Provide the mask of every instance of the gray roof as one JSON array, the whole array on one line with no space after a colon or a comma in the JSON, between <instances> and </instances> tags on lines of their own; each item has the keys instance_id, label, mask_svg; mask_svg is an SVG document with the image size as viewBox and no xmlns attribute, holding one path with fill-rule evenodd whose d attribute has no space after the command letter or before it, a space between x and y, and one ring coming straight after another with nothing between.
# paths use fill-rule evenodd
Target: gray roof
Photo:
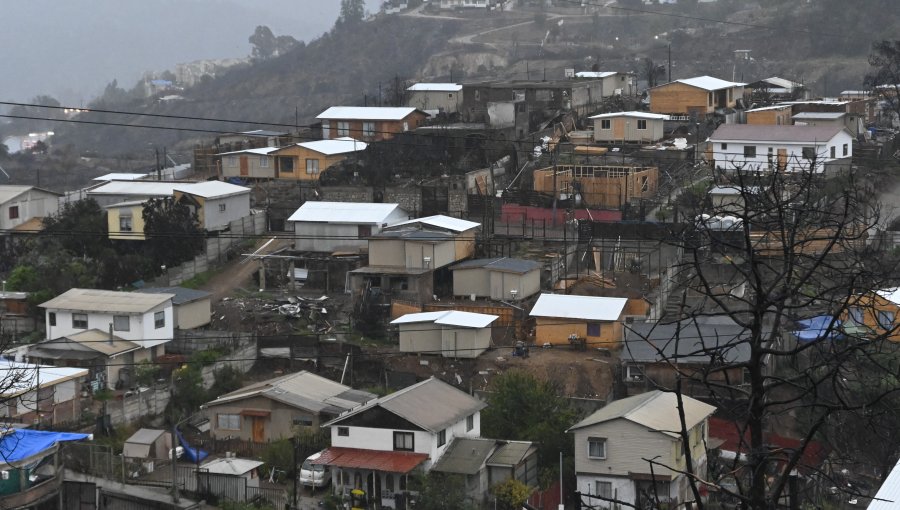
<instances>
[{"instance_id":1,"label":"gray roof","mask_svg":"<svg viewBox=\"0 0 900 510\"><path fill-rule=\"evenodd\" d=\"M847 131L843 126L756 125L744 124L723 124L709 138L712 142L731 141L755 141L778 142L827 142L842 131Z\"/></svg>"},{"instance_id":2,"label":"gray roof","mask_svg":"<svg viewBox=\"0 0 900 510\"><path fill-rule=\"evenodd\" d=\"M495 449L496 440L479 438L454 438L444 453L432 469L439 472L470 475L477 474Z\"/></svg>"},{"instance_id":3,"label":"gray roof","mask_svg":"<svg viewBox=\"0 0 900 510\"><path fill-rule=\"evenodd\" d=\"M614 401L572 426L569 431L591 426L618 419L624 419L674 438L679 437L680 419L677 403L677 398L674 393L655 390L630 397ZM688 396L682 396L685 423L688 429L692 428L710 415L715 411L715 407L704 403Z\"/></svg>"},{"instance_id":4,"label":"gray roof","mask_svg":"<svg viewBox=\"0 0 900 510\"><path fill-rule=\"evenodd\" d=\"M354 389L307 371L301 371L250 385L230 393L221 396L205 405L205 407L228 404L244 399L260 396L297 408L316 413L338 414L356 407L365 402L377 398L374 394Z\"/></svg>"},{"instance_id":5,"label":"gray roof","mask_svg":"<svg viewBox=\"0 0 900 510\"><path fill-rule=\"evenodd\" d=\"M172 287L158 287L137 289L135 292L153 294L169 294L173 295L172 300L173 305L179 305L211 297L211 293L202 290L190 289L183 287L174 286Z\"/></svg>"},{"instance_id":6,"label":"gray roof","mask_svg":"<svg viewBox=\"0 0 900 510\"><path fill-rule=\"evenodd\" d=\"M138 314L147 312L164 303L171 300L173 294L146 294L135 292L125 292L94 289L83 289L73 288L54 298L39 305L44 308L93 312L114 312L130 314Z\"/></svg>"},{"instance_id":7,"label":"gray roof","mask_svg":"<svg viewBox=\"0 0 900 510\"><path fill-rule=\"evenodd\" d=\"M153 429L141 428L126 440L125 443L129 443L149 445L153 444L159 437L166 433L166 431L158 429Z\"/></svg>"},{"instance_id":8,"label":"gray roof","mask_svg":"<svg viewBox=\"0 0 900 510\"><path fill-rule=\"evenodd\" d=\"M526 441L507 441L499 447L486 462L487 465L496 466L517 466L530 452L536 448L532 442Z\"/></svg>"},{"instance_id":9,"label":"gray roof","mask_svg":"<svg viewBox=\"0 0 900 510\"><path fill-rule=\"evenodd\" d=\"M455 265L450 268L451 270L466 269L485 268L494 271L523 274L542 268L542 263L523 259L516 259L504 257L498 258L490 258L469 260Z\"/></svg>"},{"instance_id":10,"label":"gray roof","mask_svg":"<svg viewBox=\"0 0 900 510\"><path fill-rule=\"evenodd\" d=\"M339 423L345 419L378 406L430 432L437 432L486 407L485 403L454 387L438 379L433 377L370 402L363 406L350 411L324 425L329 426Z\"/></svg>"},{"instance_id":11,"label":"gray roof","mask_svg":"<svg viewBox=\"0 0 900 510\"><path fill-rule=\"evenodd\" d=\"M710 363L712 357L716 357L719 363L736 363L748 361L750 356L749 346L745 341L750 332L732 321L724 323L709 323L700 318L668 324L658 323L635 323L625 327L625 348L622 354L622 361L654 363L664 359L681 363Z\"/></svg>"}]
</instances>

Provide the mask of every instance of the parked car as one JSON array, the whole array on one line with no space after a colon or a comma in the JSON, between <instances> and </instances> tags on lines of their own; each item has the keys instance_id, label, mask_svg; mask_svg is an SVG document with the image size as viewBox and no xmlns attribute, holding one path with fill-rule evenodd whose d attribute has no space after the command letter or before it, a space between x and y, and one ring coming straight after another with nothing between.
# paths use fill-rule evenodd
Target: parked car
<instances>
[{"instance_id":1,"label":"parked car","mask_svg":"<svg viewBox=\"0 0 900 510\"><path fill-rule=\"evenodd\" d=\"M305 486L318 487L323 487L328 485L331 481L331 471L329 467L324 465L315 464L316 459L320 458L322 451L311 455L302 463L299 477L300 483Z\"/></svg>"}]
</instances>

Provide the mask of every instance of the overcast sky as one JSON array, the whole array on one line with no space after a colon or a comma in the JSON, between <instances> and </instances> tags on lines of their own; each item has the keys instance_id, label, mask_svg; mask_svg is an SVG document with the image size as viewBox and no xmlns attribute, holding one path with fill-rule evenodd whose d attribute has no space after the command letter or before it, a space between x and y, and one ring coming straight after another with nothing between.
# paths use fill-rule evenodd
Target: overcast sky
<instances>
[{"instance_id":1,"label":"overcast sky","mask_svg":"<svg viewBox=\"0 0 900 510\"><path fill-rule=\"evenodd\" d=\"M99 93L107 83L116 78L122 88L131 88L144 71L172 69L176 63L202 59L245 57L251 52L248 39L257 25L268 25L276 35L290 35L299 40L311 40L332 27L339 11L340 0L3 0L0 4L0 99L17 101L27 100L39 94L49 94L68 104L86 102ZM377 0L366 0L368 8L374 12L381 3Z\"/></svg>"}]
</instances>

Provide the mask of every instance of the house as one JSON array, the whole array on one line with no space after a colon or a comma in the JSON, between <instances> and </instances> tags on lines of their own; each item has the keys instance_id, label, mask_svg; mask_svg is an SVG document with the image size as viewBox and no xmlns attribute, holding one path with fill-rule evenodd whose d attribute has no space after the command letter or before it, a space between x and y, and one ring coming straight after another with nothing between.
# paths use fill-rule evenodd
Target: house
<instances>
[{"instance_id":1,"label":"house","mask_svg":"<svg viewBox=\"0 0 900 510\"><path fill-rule=\"evenodd\" d=\"M406 89L408 95L407 100L407 106L413 107L423 111L434 110L438 110L445 113L455 113L459 111L462 103L462 94L463 86L455 83L416 83Z\"/></svg>"},{"instance_id":2,"label":"house","mask_svg":"<svg viewBox=\"0 0 900 510\"><path fill-rule=\"evenodd\" d=\"M292 223L295 234L294 247L297 251L332 252L338 249L351 249L356 252L368 247L368 238L382 230L387 225L407 220L410 216L398 204L343 202L315 202L307 201L288 218L288 222Z\"/></svg>"},{"instance_id":3,"label":"house","mask_svg":"<svg viewBox=\"0 0 900 510\"><path fill-rule=\"evenodd\" d=\"M453 296L484 298L498 300L520 301L540 292L542 264L534 261L504 257L468 260L455 265L449 268L453 273Z\"/></svg>"},{"instance_id":4,"label":"house","mask_svg":"<svg viewBox=\"0 0 900 510\"><path fill-rule=\"evenodd\" d=\"M535 318L535 340L537 344L566 345L576 339L593 347L619 348L623 339L623 312L628 301L628 298L596 297L545 293L541 295L528 315Z\"/></svg>"},{"instance_id":5,"label":"house","mask_svg":"<svg viewBox=\"0 0 900 510\"><path fill-rule=\"evenodd\" d=\"M334 139L304 142L280 148L272 154L276 178L311 182L318 181L321 172L334 165L344 160L350 155L365 151L369 144L349 137L342 137Z\"/></svg>"},{"instance_id":6,"label":"house","mask_svg":"<svg viewBox=\"0 0 900 510\"><path fill-rule=\"evenodd\" d=\"M848 115L844 119L845 126L853 133L857 132L857 126L864 126L877 120L878 100L873 97L865 99L858 99L836 100L832 99L797 101L792 101L783 103L791 106L794 115L802 113L845 113Z\"/></svg>"},{"instance_id":7,"label":"house","mask_svg":"<svg viewBox=\"0 0 900 510\"><path fill-rule=\"evenodd\" d=\"M30 312L31 307L28 301L29 293L8 291L3 288L0 291L0 333L13 336L15 338L18 334L34 331L37 327L37 321Z\"/></svg>"},{"instance_id":8,"label":"house","mask_svg":"<svg viewBox=\"0 0 900 510\"><path fill-rule=\"evenodd\" d=\"M727 81L709 76L701 76L692 78L676 80L672 82L654 87L650 89L650 111L654 113L696 116L703 116L712 114L721 109L735 108L743 97L745 84Z\"/></svg>"},{"instance_id":9,"label":"house","mask_svg":"<svg viewBox=\"0 0 900 510\"><path fill-rule=\"evenodd\" d=\"M292 437L297 427L310 427L317 430L324 422L377 397L373 394L354 389L306 371L302 371L252 384L218 397L202 406L202 411L209 420L211 436L217 438L237 437L247 441L266 442Z\"/></svg>"},{"instance_id":10,"label":"house","mask_svg":"<svg viewBox=\"0 0 900 510\"><path fill-rule=\"evenodd\" d=\"M23 429L6 429L0 440L0 505L4 508L29 509L58 507L63 478L62 470L58 469L60 465L59 451L61 443L89 440L91 436L86 434Z\"/></svg>"},{"instance_id":11,"label":"house","mask_svg":"<svg viewBox=\"0 0 900 510\"><path fill-rule=\"evenodd\" d=\"M228 150L237 150L240 148L251 148L274 147L283 145L287 143L290 137L290 133L277 131L259 129L236 133L225 133L218 136L217 145L232 148Z\"/></svg>"},{"instance_id":12,"label":"house","mask_svg":"<svg viewBox=\"0 0 900 510\"><path fill-rule=\"evenodd\" d=\"M172 449L174 445L171 432L165 430L155 429L141 428L125 440L122 453L123 457L128 458L138 459L161 460L170 458Z\"/></svg>"},{"instance_id":13,"label":"house","mask_svg":"<svg viewBox=\"0 0 900 510\"><path fill-rule=\"evenodd\" d=\"M485 403L433 377L367 403L345 413L324 425L331 428L331 447L323 451L317 462L331 467L333 475L333 493L347 496L352 489L363 489L368 499L383 508L403 508L410 489L410 475L428 471L439 461L455 438L480 438L480 411L486 407Z\"/></svg>"},{"instance_id":14,"label":"house","mask_svg":"<svg viewBox=\"0 0 900 510\"><path fill-rule=\"evenodd\" d=\"M491 488L510 479L515 479L530 487L538 487L538 465L537 448L532 442L522 441L506 441L482 438L454 438L444 454L433 467L432 471L453 475L461 475L465 477L465 486L467 499L478 506L489 502Z\"/></svg>"},{"instance_id":15,"label":"house","mask_svg":"<svg viewBox=\"0 0 900 510\"><path fill-rule=\"evenodd\" d=\"M746 124L757 125L791 125L792 107L789 105L775 105L750 109L745 111Z\"/></svg>"},{"instance_id":16,"label":"house","mask_svg":"<svg viewBox=\"0 0 900 510\"><path fill-rule=\"evenodd\" d=\"M808 111L798 113L792 116L793 124L796 125L815 126L830 127L845 127L851 134L855 138L865 131L864 117L857 115L851 115L844 112L816 112Z\"/></svg>"},{"instance_id":17,"label":"house","mask_svg":"<svg viewBox=\"0 0 900 510\"><path fill-rule=\"evenodd\" d=\"M30 424L53 425L66 422L73 423L80 421L81 415L80 395L83 383L88 380L88 370L78 368L46 366L0 359L0 380L4 381L4 386L0 395L0 419L7 422L11 421Z\"/></svg>"},{"instance_id":18,"label":"house","mask_svg":"<svg viewBox=\"0 0 900 510\"><path fill-rule=\"evenodd\" d=\"M707 163L722 171L741 169L747 171L768 172L772 171L795 172L835 173L848 168L853 148L853 137L844 127L790 126L774 126L726 124L721 126L708 138Z\"/></svg>"},{"instance_id":19,"label":"house","mask_svg":"<svg viewBox=\"0 0 900 510\"><path fill-rule=\"evenodd\" d=\"M213 460L201 465L197 471L197 479L200 493L211 495L221 500L239 502L249 502L255 495L255 491L246 490L260 487L260 477L259 468L265 463L260 461L230 456Z\"/></svg>"},{"instance_id":20,"label":"house","mask_svg":"<svg viewBox=\"0 0 900 510\"><path fill-rule=\"evenodd\" d=\"M574 76L576 80L598 80L602 82L601 89L601 94L604 98L616 95L624 95L631 96L637 94L637 83L635 74L631 72L590 71L583 71L581 72L576 72Z\"/></svg>"},{"instance_id":21,"label":"house","mask_svg":"<svg viewBox=\"0 0 900 510\"><path fill-rule=\"evenodd\" d=\"M59 200L62 194L32 186L14 185L0 185L0 235L8 234L13 231L17 231L25 233L38 231L42 230L42 219L57 213L59 206Z\"/></svg>"},{"instance_id":22,"label":"house","mask_svg":"<svg viewBox=\"0 0 900 510\"><path fill-rule=\"evenodd\" d=\"M803 84L777 77L772 77L748 84L747 88L751 90L753 100L770 101L777 101L801 99L807 99L810 93Z\"/></svg>"},{"instance_id":23,"label":"house","mask_svg":"<svg viewBox=\"0 0 900 510\"><path fill-rule=\"evenodd\" d=\"M211 293L205 291L174 286L170 287L153 288L147 287L135 290L135 292L151 294L172 294L173 324L175 330L187 330L202 327L210 324L211 318Z\"/></svg>"},{"instance_id":24,"label":"house","mask_svg":"<svg viewBox=\"0 0 900 510\"><path fill-rule=\"evenodd\" d=\"M595 115L588 118L594 121L594 132L593 139L597 142L622 143L654 143L664 138L664 121L669 119L668 115L657 114L637 111L628 111Z\"/></svg>"},{"instance_id":25,"label":"house","mask_svg":"<svg viewBox=\"0 0 900 510\"><path fill-rule=\"evenodd\" d=\"M889 288L858 294L850 297L847 306L839 318L845 323L851 322L856 326L861 326L871 335L884 335L891 341L900 343L900 331L898 327L900 315L900 288Z\"/></svg>"},{"instance_id":26,"label":"house","mask_svg":"<svg viewBox=\"0 0 900 510\"><path fill-rule=\"evenodd\" d=\"M239 178L244 179L274 179L276 175L273 153L280 149L270 146L233 151L216 154L220 159L220 174L223 179Z\"/></svg>"},{"instance_id":27,"label":"house","mask_svg":"<svg viewBox=\"0 0 900 510\"><path fill-rule=\"evenodd\" d=\"M621 209L624 205L637 200L651 198L657 193L659 172L657 166L645 166L636 162L626 161L621 157L615 158L609 157L593 164L558 164L551 167L533 170L533 190L542 193L556 194L556 198L563 199L571 198L582 207L602 209Z\"/></svg>"},{"instance_id":28,"label":"house","mask_svg":"<svg viewBox=\"0 0 900 510\"><path fill-rule=\"evenodd\" d=\"M671 323L634 322L625 329L625 346L621 354L622 378L629 394L642 393L649 390L673 388L680 376L684 394L696 397L705 397L712 393L727 395L729 386L737 387L744 384L744 369L739 366L728 367L750 361L750 348L747 342L750 332L727 317L715 317L699 317Z\"/></svg>"},{"instance_id":29,"label":"house","mask_svg":"<svg viewBox=\"0 0 900 510\"><path fill-rule=\"evenodd\" d=\"M583 496L592 495L615 499L642 509L647 503L655 505L655 497L672 508L693 502L687 475L678 471L686 468L684 452L689 448L697 476L705 480L707 466L706 449L708 434L708 418L716 408L688 396L683 396L683 416L689 439L689 444L682 444L679 425L681 421L676 394L657 390L611 402L571 427L568 431L574 434L575 454L575 468L578 491L582 493L582 503L593 507L614 508L612 502Z\"/></svg>"},{"instance_id":30,"label":"house","mask_svg":"<svg viewBox=\"0 0 900 510\"><path fill-rule=\"evenodd\" d=\"M170 181L145 181L134 180L130 181L113 181L88 189L85 197L93 199L102 207L128 202L144 202L152 198L161 199L173 196L175 188L190 183Z\"/></svg>"},{"instance_id":31,"label":"house","mask_svg":"<svg viewBox=\"0 0 900 510\"><path fill-rule=\"evenodd\" d=\"M379 141L391 139L396 134L409 131L415 129L424 123L428 116L425 112L413 107L365 107L333 106L315 117L322 122L322 138L327 140L337 138L350 137L357 140L370 141Z\"/></svg>"},{"instance_id":32,"label":"house","mask_svg":"<svg viewBox=\"0 0 900 510\"><path fill-rule=\"evenodd\" d=\"M245 187L219 181L205 181L197 183L178 185L172 190L176 203L187 205L197 215L201 228L210 231L218 231L227 230L231 222L246 217L250 215L250 189Z\"/></svg>"},{"instance_id":33,"label":"house","mask_svg":"<svg viewBox=\"0 0 900 510\"><path fill-rule=\"evenodd\" d=\"M392 321L391 325L397 325L399 332L399 346L401 352L431 354L438 354L448 358L476 358L490 348L491 338L491 324L500 317L493 315L467 312L455 311L411 313L404 315Z\"/></svg>"}]
</instances>

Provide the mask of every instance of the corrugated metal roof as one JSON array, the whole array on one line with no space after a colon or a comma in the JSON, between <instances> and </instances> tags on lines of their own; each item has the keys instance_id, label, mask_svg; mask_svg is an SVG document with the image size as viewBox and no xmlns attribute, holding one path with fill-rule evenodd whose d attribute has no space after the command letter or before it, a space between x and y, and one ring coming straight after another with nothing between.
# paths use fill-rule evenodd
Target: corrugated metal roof
<instances>
[{"instance_id":1,"label":"corrugated metal roof","mask_svg":"<svg viewBox=\"0 0 900 510\"><path fill-rule=\"evenodd\" d=\"M263 396L282 403L316 413L323 412L337 414L356 407L365 402L377 398L374 394L357 390L307 371L303 371L287 375L253 384L219 397L204 405L215 406L257 396Z\"/></svg>"},{"instance_id":2,"label":"corrugated metal roof","mask_svg":"<svg viewBox=\"0 0 900 510\"><path fill-rule=\"evenodd\" d=\"M49 366L17 362L0 359L0 379L6 382L2 391L2 396L10 397L33 390L38 387L46 387L55 385L75 378L88 376L88 370L80 368L62 367Z\"/></svg>"},{"instance_id":3,"label":"corrugated metal roof","mask_svg":"<svg viewBox=\"0 0 900 510\"><path fill-rule=\"evenodd\" d=\"M423 230L412 227L404 230L384 230L372 236L373 238L400 239L413 240L415 241L437 243L455 239L454 233L445 232L430 230Z\"/></svg>"},{"instance_id":4,"label":"corrugated metal roof","mask_svg":"<svg viewBox=\"0 0 900 510\"><path fill-rule=\"evenodd\" d=\"M263 465L263 462L250 459L236 458L219 458L200 466L201 474L205 473L223 475L241 476Z\"/></svg>"},{"instance_id":5,"label":"corrugated metal roof","mask_svg":"<svg viewBox=\"0 0 900 510\"><path fill-rule=\"evenodd\" d=\"M609 77L618 74L617 72L608 72L586 71L576 72L575 75L576 78L594 78L596 79Z\"/></svg>"},{"instance_id":6,"label":"corrugated metal roof","mask_svg":"<svg viewBox=\"0 0 900 510\"><path fill-rule=\"evenodd\" d=\"M405 474L410 472L428 459L428 455L423 453L372 450L356 448L330 447L323 451L316 461L316 465L324 465L349 469L361 469L393 473Z\"/></svg>"},{"instance_id":7,"label":"corrugated metal roof","mask_svg":"<svg viewBox=\"0 0 900 510\"><path fill-rule=\"evenodd\" d=\"M806 142L827 142L846 129L841 126L807 126L785 125L763 125L723 124L708 139L713 142L729 141L766 142L793 142L797 143Z\"/></svg>"},{"instance_id":8,"label":"corrugated metal roof","mask_svg":"<svg viewBox=\"0 0 900 510\"><path fill-rule=\"evenodd\" d=\"M140 344L123 339L113 334L111 342L109 333L96 329L91 329L81 332L68 335L62 339L50 340L35 345L42 348L56 349L64 346L66 340L73 342L85 348L99 353L106 356L112 356L129 352L141 348Z\"/></svg>"},{"instance_id":9,"label":"corrugated metal roof","mask_svg":"<svg viewBox=\"0 0 900 510\"><path fill-rule=\"evenodd\" d=\"M316 222L329 223L372 224L382 224L393 213L400 208L398 203L368 203L346 202L311 202L305 203L290 216L288 221Z\"/></svg>"},{"instance_id":10,"label":"corrugated metal roof","mask_svg":"<svg viewBox=\"0 0 900 510\"><path fill-rule=\"evenodd\" d=\"M896 288L886 289L875 291L879 296L895 304L900 305L900 287Z\"/></svg>"},{"instance_id":11,"label":"corrugated metal roof","mask_svg":"<svg viewBox=\"0 0 900 510\"><path fill-rule=\"evenodd\" d=\"M222 198L246 193L250 193L250 189L245 187L221 181L206 181L190 184L176 186L174 190L206 198Z\"/></svg>"},{"instance_id":12,"label":"corrugated metal roof","mask_svg":"<svg viewBox=\"0 0 900 510\"><path fill-rule=\"evenodd\" d=\"M675 81L676 83L680 83L702 89L709 91L713 91L733 87L741 87L747 85L743 83L732 82L705 75L687 79L680 79Z\"/></svg>"},{"instance_id":13,"label":"corrugated metal roof","mask_svg":"<svg viewBox=\"0 0 900 510\"><path fill-rule=\"evenodd\" d=\"M450 83L417 83L405 89L409 91L425 91L448 92L457 92L463 89L462 84Z\"/></svg>"},{"instance_id":14,"label":"corrugated metal roof","mask_svg":"<svg viewBox=\"0 0 900 510\"><path fill-rule=\"evenodd\" d=\"M900 461L899 460L886 478L867 508L869 510L895 510L900 509Z\"/></svg>"},{"instance_id":15,"label":"corrugated metal roof","mask_svg":"<svg viewBox=\"0 0 900 510\"><path fill-rule=\"evenodd\" d=\"M406 314L392 321L391 324L404 324L430 322L440 325L471 328L483 328L488 326L500 317L492 315L460 311L443 311L441 312L427 312Z\"/></svg>"},{"instance_id":16,"label":"corrugated metal roof","mask_svg":"<svg viewBox=\"0 0 900 510\"><path fill-rule=\"evenodd\" d=\"M138 181L113 181L92 189L88 191L88 195L132 195L153 197L154 196L171 196L176 187L183 186L190 183L180 182Z\"/></svg>"},{"instance_id":17,"label":"corrugated metal roof","mask_svg":"<svg viewBox=\"0 0 900 510\"><path fill-rule=\"evenodd\" d=\"M149 174L135 173L110 173L91 179L94 181L129 181L146 178Z\"/></svg>"},{"instance_id":18,"label":"corrugated metal roof","mask_svg":"<svg viewBox=\"0 0 900 510\"><path fill-rule=\"evenodd\" d=\"M269 130L259 130L252 130L239 133L237 134L243 135L261 137L284 136L290 134L286 132L281 132Z\"/></svg>"},{"instance_id":19,"label":"corrugated metal roof","mask_svg":"<svg viewBox=\"0 0 900 510\"><path fill-rule=\"evenodd\" d=\"M338 424L344 419L357 415L377 406L389 411L428 431L435 433L486 407L485 403L454 387L438 379L433 377L370 402L363 406L352 410L325 424L324 426L332 426Z\"/></svg>"},{"instance_id":20,"label":"corrugated metal roof","mask_svg":"<svg viewBox=\"0 0 900 510\"><path fill-rule=\"evenodd\" d=\"M482 226L480 223L470 221L443 215L435 215L404 221L390 225L387 229L408 225L421 224L458 232L462 232Z\"/></svg>"},{"instance_id":21,"label":"corrugated metal roof","mask_svg":"<svg viewBox=\"0 0 900 510\"><path fill-rule=\"evenodd\" d=\"M680 419L677 407L677 398L674 393L655 390L612 402L571 427L570 431L621 418L625 419L672 437L679 437ZM684 410L685 423L688 429L692 428L710 415L715 411L715 407L683 394L682 399Z\"/></svg>"},{"instance_id":22,"label":"corrugated metal roof","mask_svg":"<svg viewBox=\"0 0 900 510\"><path fill-rule=\"evenodd\" d=\"M500 445L487 461L485 464L495 466L516 466L535 448L532 442L526 441L506 441L504 444Z\"/></svg>"},{"instance_id":23,"label":"corrugated metal roof","mask_svg":"<svg viewBox=\"0 0 900 510\"><path fill-rule=\"evenodd\" d=\"M169 294L173 295L172 300L173 305L179 305L206 298L210 298L212 294L206 291L190 289L183 287L174 286L172 287L161 287L155 288L147 287L135 290L135 292L151 294Z\"/></svg>"},{"instance_id":24,"label":"corrugated metal roof","mask_svg":"<svg viewBox=\"0 0 900 510\"><path fill-rule=\"evenodd\" d=\"M342 106L332 106L317 116L316 119L329 120L402 120L418 109L411 107L364 107Z\"/></svg>"},{"instance_id":25,"label":"corrugated metal roof","mask_svg":"<svg viewBox=\"0 0 900 510\"><path fill-rule=\"evenodd\" d=\"M563 318L603 321L614 321L619 319L627 302L627 298L597 297L573 295L549 294L541 294L531 311L529 316L538 317Z\"/></svg>"},{"instance_id":26,"label":"corrugated metal roof","mask_svg":"<svg viewBox=\"0 0 900 510\"><path fill-rule=\"evenodd\" d=\"M44 308L96 312L112 312L134 314L144 313L172 299L174 294L150 294L135 292L124 292L93 289L82 289L74 288L54 298L39 305Z\"/></svg>"},{"instance_id":27,"label":"corrugated metal roof","mask_svg":"<svg viewBox=\"0 0 900 510\"><path fill-rule=\"evenodd\" d=\"M730 320L730 324L707 324L697 318L676 323L635 323L628 326L625 331L625 347L621 358L626 361L654 363L665 360L675 363L711 363L713 358L721 362L736 363L748 361L750 357L750 347L745 341L749 334L748 330Z\"/></svg>"},{"instance_id":28,"label":"corrugated metal roof","mask_svg":"<svg viewBox=\"0 0 900 510\"><path fill-rule=\"evenodd\" d=\"M512 273L523 274L542 268L542 264L536 261L521 259L516 259L505 257L500 257L496 258L475 259L462 262L451 267L451 270L464 269L487 268L488 270Z\"/></svg>"},{"instance_id":29,"label":"corrugated metal roof","mask_svg":"<svg viewBox=\"0 0 900 510\"><path fill-rule=\"evenodd\" d=\"M405 324L429 322L433 322L448 312L431 312L411 313L403 315L392 321L390 324Z\"/></svg>"},{"instance_id":30,"label":"corrugated metal roof","mask_svg":"<svg viewBox=\"0 0 900 510\"><path fill-rule=\"evenodd\" d=\"M163 430L155 429L141 428L126 440L125 443L130 443L146 445L151 445L161 436L167 432Z\"/></svg>"},{"instance_id":31,"label":"corrugated metal roof","mask_svg":"<svg viewBox=\"0 0 900 510\"><path fill-rule=\"evenodd\" d=\"M244 154L263 155L267 155L280 149L279 147L266 147L262 148L254 148L235 151L220 153L216 155L222 156L229 155Z\"/></svg>"},{"instance_id":32,"label":"corrugated metal roof","mask_svg":"<svg viewBox=\"0 0 900 510\"><path fill-rule=\"evenodd\" d=\"M779 87L790 90L796 87L801 87L804 85L789 80L777 77L771 77L760 81Z\"/></svg>"},{"instance_id":33,"label":"corrugated metal roof","mask_svg":"<svg viewBox=\"0 0 900 510\"><path fill-rule=\"evenodd\" d=\"M433 466L431 470L446 473L473 475L478 473L495 447L497 442L493 439L473 438L457 438L453 439L441 457Z\"/></svg>"},{"instance_id":34,"label":"corrugated metal roof","mask_svg":"<svg viewBox=\"0 0 900 510\"><path fill-rule=\"evenodd\" d=\"M791 107L790 105L782 104L780 105L769 106L750 109L746 110L745 113L749 113L766 111L779 110L790 109Z\"/></svg>"},{"instance_id":35,"label":"corrugated metal roof","mask_svg":"<svg viewBox=\"0 0 900 510\"><path fill-rule=\"evenodd\" d=\"M656 120L667 120L671 117L667 115L636 111L627 111L623 112L619 112L600 114L589 117L589 119L601 119L621 117Z\"/></svg>"},{"instance_id":36,"label":"corrugated metal roof","mask_svg":"<svg viewBox=\"0 0 900 510\"><path fill-rule=\"evenodd\" d=\"M802 112L792 116L792 119L797 120L838 120L846 116L846 112Z\"/></svg>"},{"instance_id":37,"label":"corrugated metal roof","mask_svg":"<svg viewBox=\"0 0 900 510\"><path fill-rule=\"evenodd\" d=\"M331 155L348 153L366 150L368 144L364 142L356 140L350 137L342 137L335 139L314 141L299 143L297 145L306 149L326 155Z\"/></svg>"}]
</instances>

